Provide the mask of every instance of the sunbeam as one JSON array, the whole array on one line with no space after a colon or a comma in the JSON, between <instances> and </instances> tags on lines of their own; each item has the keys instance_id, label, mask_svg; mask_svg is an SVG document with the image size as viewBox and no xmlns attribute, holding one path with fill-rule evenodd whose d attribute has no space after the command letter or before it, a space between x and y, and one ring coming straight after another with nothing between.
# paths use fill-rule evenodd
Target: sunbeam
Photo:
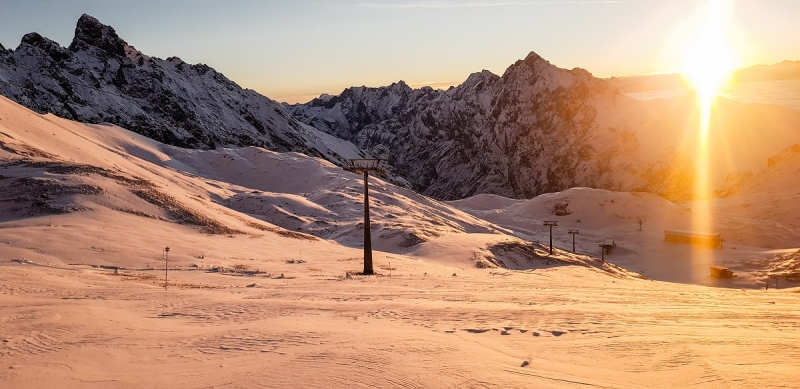
<instances>
[{"instance_id":1,"label":"sunbeam","mask_svg":"<svg viewBox=\"0 0 800 389\"><path fill-rule=\"evenodd\" d=\"M728 84L739 62L736 53L728 38L728 22L726 15L731 6L724 0L709 0L705 22L693 37L694 43L688 47L683 66L683 72L687 80L695 91L699 113L698 131L696 135L695 175L694 180L694 201L692 227L695 232L713 233L713 217L708 200L714 191L711 182L712 153L710 153L709 136L712 124L712 115L716 101L723 88ZM695 250L695 259L705 262L712 262L711 254L706 250Z\"/></svg>"}]
</instances>

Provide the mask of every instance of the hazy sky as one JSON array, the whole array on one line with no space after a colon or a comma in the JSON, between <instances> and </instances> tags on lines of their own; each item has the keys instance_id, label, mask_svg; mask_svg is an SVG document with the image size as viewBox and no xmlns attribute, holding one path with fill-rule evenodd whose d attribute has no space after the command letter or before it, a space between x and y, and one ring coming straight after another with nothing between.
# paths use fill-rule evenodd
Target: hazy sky
<instances>
[{"instance_id":1,"label":"hazy sky","mask_svg":"<svg viewBox=\"0 0 800 389\"><path fill-rule=\"evenodd\" d=\"M644 74L678 69L680 46L686 43L685 27L707 0L477 0L473 1L379 0L135 0L0 0L0 43L9 48L15 48L23 34L34 31L67 46L73 37L75 22L85 12L114 27L120 36L145 54L163 58L175 55L190 63L207 63L241 85L280 101L305 101L321 93L337 93L353 85L382 86L402 79L412 86L458 84L471 73L485 69L501 75L510 64L534 51L556 65L565 68L582 67L599 76ZM732 20L739 32L734 39L743 52L742 66L800 59L800 0L728 0L733 4Z\"/></svg>"}]
</instances>

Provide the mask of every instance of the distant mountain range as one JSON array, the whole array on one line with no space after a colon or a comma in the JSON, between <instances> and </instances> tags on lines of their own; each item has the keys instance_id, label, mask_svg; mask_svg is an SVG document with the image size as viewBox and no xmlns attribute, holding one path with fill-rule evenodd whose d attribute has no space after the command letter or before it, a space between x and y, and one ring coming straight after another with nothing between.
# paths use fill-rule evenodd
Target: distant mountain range
<instances>
[{"instance_id":1,"label":"distant mountain range","mask_svg":"<svg viewBox=\"0 0 800 389\"><path fill-rule=\"evenodd\" d=\"M800 79L800 61L784 61L784 62L772 65L759 65L737 71L734 75L734 81L742 82L763 81L790 79Z\"/></svg>"},{"instance_id":2,"label":"distant mountain range","mask_svg":"<svg viewBox=\"0 0 800 389\"><path fill-rule=\"evenodd\" d=\"M481 193L491 193L516 198L524 198L581 186L627 191L649 191L677 201L692 197L698 116L692 95L658 101L638 101L622 94L612 81L596 78L583 69L566 70L557 67L534 53L508 67L501 77L486 71L472 74L464 83L445 91L428 88L413 89L402 82L379 88L353 87L336 96L323 96L308 103L289 106L295 117L325 132L353 142L359 147L384 158L419 191L442 198L459 198ZM711 178L721 184L729 173L763 168L766 158L800 139L800 112L782 108L723 101L716 112L709 153L714 170Z\"/></svg>"},{"instance_id":3,"label":"distant mountain range","mask_svg":"<svg viewBox=\"0 0 800 389\"><path fill-rule=\"evenodd\" d=\"M390 170L415 190L440 199L454 199L486 192L520 199L578 186L629 191L650 191L674 200L690 199L694 174L694 150L697 116L691 97L659 101L638 101L624 95L616 81L596 78L583 69L562 70L534 53L510 66L501 77L488 71L474 73L462 84L444 91L426 87L414 90L402 81L381 88L351 87L336 96L324 95L306 104L281 105L253 91L244 89L206 65L190 65L173 56L164 60L144 55L119 37L112 28L85 14L78 22L73 41L67 49L36 33L26 34L15 51L0 48L0 93L35 111L90 123L109 122L178 147L205 149L227 146L258 146L277 151L296 151L343 165L349 157L378 156L386 160ZM778 107L726 102L722 103L714 120L720 130L711 134L715 181L723 182L726 174L760 168L771 155L800 140L800 112Z\"/></svg>"},{"instance_id":4,"label":"distant mountain range","mask_svg":"<svg viewBox=\"0 0 800 389\"><path fill-rule=\"evenodd\" d=\"M624 93L659 90L682 88L687 88L688 86L683 76L677 73L672 73L668 74L659 74L638 76L622 77L613 77L608 80L618 89ZM771 65L758 65L748 68L739 70L735 72L732 78L733 83L794 79L800 79L800 61L783 61L785 62Z\"/></svg>"},{"instance_id":5,"label":"distant mountain range","mask_svg":"<svg viewBox=\"0 0 800 389\"><path fill-rule=\"evenodd\" d=\"M88 15L83 15L78 21L72 43L66 48L36 33L27 34L13 52L0 46L0 93L39 113L52 113L61 117L89 123L110 122L168 144L189 148L210 149L226 145L259 146L278 151L296 151L342 163L345 158L359 156L359 151L347 143L322 133L289 117L279 104L251 90L243 89L220 73L203 64L191 65L176 57L161 59L145 55L119 37L113 28Z\"/></svg>"}]
</instances>

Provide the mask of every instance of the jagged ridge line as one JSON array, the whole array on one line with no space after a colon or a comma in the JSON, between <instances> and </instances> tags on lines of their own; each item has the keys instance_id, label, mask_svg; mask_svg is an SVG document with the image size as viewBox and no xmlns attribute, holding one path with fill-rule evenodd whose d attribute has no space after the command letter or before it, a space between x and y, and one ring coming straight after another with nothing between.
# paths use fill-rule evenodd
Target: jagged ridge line
<instances>
[{"instance_id":1,"label":"jagged ridge line","mask_svg":"<svg viewBox=\"0 0 800 389\"><path fill-rule=\"evenodd\" d=\"M70 84L78 85L83 87L112 95L123 98L133 98L130 96L123 95L101 89L85 84L78 82L74 82L70 81ZM43 76L47 76L52 77L52 74L43 73L43 72L18 65L13 65L17 68L20 68ZM0 82L13 85L19 86L25 88L25 85L23 85L7 81L0 80ZM40 81L38 84L43 87L45 86Z\"/></svg>"},{"instance_id":2,"label":"jagged ridge line","mask_svg":"<svg viewBox=\"0 0 800 389\"><path fill-rule=\"evenodd\" d=\"M450 198L455 200L451 200L437 199L432 197L430 198L439 202L460 200L479 207L483 206L465 199L463 199L456 195L436 189L429 185L426 185L412 179L404 178L405 180L424 188L429 189L442 195L446 198ZM130 96L125 96L83 84L75 83L103 93L107 93L119 97L127 98ZM0 80L0 82L11 85L15 85L23 88L26 86L24 85L8 81ZM36 71L27 68L19 67L43 75L47 75L47 74ZM38 82L40 86L44 85L40 82Z\"/></svg>"},{"instance_id":3,"label":"jagged ridge line","mask_svg":"<svg viewBox=\"0 0 800 389\"><path fill-rule=\"evenodd\" d=\"M482 208L482 205L472 202L464 198L432 187L404 177L405 180L413 183L421 187L437 192L445 198L450 198L455 200L443 200L432 198L433 199L440 202L445 201L450 201L459 200ZM123 95L97 88L89 85L76 82L70 83L82 86L102 93L106 93L112 95L123 98L130 98L130 96ZM51 74L47 74L40 71L17 65L16 67L45 76L52 76ZM11 85L15 85L24 88L27 86L9 81L0 80L0 82ZM42 83L38 81L38 85L44 87Z\"/></svg>"}]
</instances>

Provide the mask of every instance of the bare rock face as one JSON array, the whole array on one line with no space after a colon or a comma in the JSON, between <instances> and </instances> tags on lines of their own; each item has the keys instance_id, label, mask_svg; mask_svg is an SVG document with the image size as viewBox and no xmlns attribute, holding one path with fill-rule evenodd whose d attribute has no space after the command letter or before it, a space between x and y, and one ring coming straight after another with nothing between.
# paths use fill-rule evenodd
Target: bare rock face
<instances>
[{"instance_id":1,"label":"bare rock face","mask_svg":"<svg viewBox=\"0 0 800 389\"><path fill-rule=\"evenodd\" d=\"M71 53L66 49L57 44L57 43L34 32L24 35L21 41L23 43L42 50L50 56L55 61L61 61L70 57Z\"/></svg>"},{"instance_id":2,"label":"bare rock face","mask_svg":"<svg viewBox=\"0 0 800 389\"><path fill-rule=\"evenodd\" d=\"M112 123L167 144L188 148L210 149L222 146L258 146L277 151L295 151L341 164L348 158L375 156L387 160L391 179L435 198L452 200L486 192L521 199L578 186L627 191L648 191L676 201L691 199L695 170L691 138L699 131L688 124L698 122L693 96L684 96L668 101L637 101L621 93L615 83L594 77L584 69L560 69L533 52L509 67L501 77L485 70L470 75L464 83L446 90L414 89L402 81L381 88L351 87L336 96L324 95L306 104L282 105L251 90L244 89L207 65L187 63L175 56L163 59L147 56L121 38L114 29L85 14L77 23L74 38L68 49L36 33L27 34L13 52L0 45L0 94L33 110L87 123ZM731 166L713 166L713 179L722 180L730 173L744 172L763 165L763 161L789 145L800 142L800 115L796 111L721 101L712 141L711 160ZM760 119L772 118L766 125Z\"/></svg>"},{"instance_id":3,"label":"bare rock face","mask_svg":"<svg viewBox=\"0 0 800 389\"><path fill-rule=\"evenodd\" d=\"M36 33L26 34L15 51L8 51L0 46L0 81L0 94L40 113L52 113L58 116L87 123L112 123L167 144L188 148L210 149L222 146L258 146L277 151L295 151L322 158L341 164L345 159L362 155L353 145L324 134L290 117L279 104L251 90L244 89L207 65L190 65L174 56L165 60L144 55L120 37L113 28L88 15L83 15L78 21L72 43L66 48Z\"/></svg>"},{"instance_id":4,"label":"bare rock face","mask_svg":"<svg viewBox=\"0 0 800 389\"><path fill-rule=\"evenodd\" d=\"M75 31L75 35L69 50L74 52L89 49L91 46L97 48L113 56L125 56L125 49L128 45L125 41L118 36L113 27L104 25L95 18L85 14L79 18Z\"/></svg>"},{"instance_id":5,"label":"bare rock face","mask_svg":"<svg viewBox=\"0 0 800 389\"><path fill-rule=\"evenodd\" d=\"M575 186L618 188L621 184L610 170L610 160L624 151L626 127L610 131L610 126L601 127L596 119L597 101L615 101L620 93L582 69L566 70L557 68L533 52L527 58L511 65L502 77L485 70L471 75L464 83L446 91L429 88L413 89L402 82L379 88L353 87L336 96L323 96L308 103L291 107L295 117L323 131L353 142L359 147L386 158L399 174L407 179L417 190L438 198L453 199L486 192L520 199ZM594 142L597 136L610 136L602 142Z\"/></svg>"},{"instance_id":6,"label":"bare rock face","mask_svg":"<svg viewBox=\"0 0 800 389\"><path fill-rule=\"evenodd\" d=\"M647 191L675 201L692 199L699 117L693 95L688 93L672 99L640 101L622 94L612 81L596 78L584 69L560 69L533 52L511 65L501 77L485 71L472 74L464 83L446 90L435 90L429 87L414 89L402 82L379 88L351 87L336 96L324 95L308 103L289 106L294 117L322 131L353 142L359 147L385 159L418 191L440 199L451 200L483 193L491 193L513 198L529 198L574 187L587 187L623 191ZM800 139L800 113L788 109L751 105L720 99L713 120L714 142L707 151L711 161L711 185L718 187L729 173L761 168L766 157ZM759 117L770 117L769 137L761 136Z\"/></svg>"}]
</instances>

